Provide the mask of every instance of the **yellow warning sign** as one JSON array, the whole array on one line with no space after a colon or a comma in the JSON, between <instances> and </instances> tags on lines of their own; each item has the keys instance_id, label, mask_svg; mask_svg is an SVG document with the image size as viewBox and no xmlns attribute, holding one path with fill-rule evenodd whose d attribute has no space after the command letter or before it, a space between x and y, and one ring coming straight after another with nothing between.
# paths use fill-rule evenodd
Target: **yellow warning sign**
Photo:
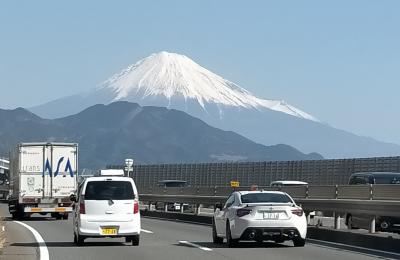
<instances>
[{"instance_id":1,"label":"yellow warning sign","mask_svg":"<svg viewBox=\"0 0 400 260\"><path fill-rule=\"evenodd\" d=\"M239 181L230 181L230 186L234 188L236 188L240 186L240 185Z\"/></svg>"}]
</instances>

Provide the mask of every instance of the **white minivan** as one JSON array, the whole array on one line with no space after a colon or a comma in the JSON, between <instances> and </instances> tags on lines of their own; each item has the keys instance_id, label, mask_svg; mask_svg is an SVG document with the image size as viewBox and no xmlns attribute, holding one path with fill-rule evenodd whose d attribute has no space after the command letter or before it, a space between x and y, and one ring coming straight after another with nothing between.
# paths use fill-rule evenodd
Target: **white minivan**
<instances>
[{"instance_id":1,"label":"white minivan","mask_svg":"<svg viewBox=\"0 0 400 260\"><path fill-rule=\"evenodd\" d=\"M82 245L85 238L94 237L92 238L107 237L126 237L126 242L130 242L135 246L139 245L140 232L141 228L138 194L136 186L132 178L124 176L123 170L101 170L100 176L87 178L80 184L77 195L71 195L71 200L75 202L73 223L74 231L74 242L78 245Z\"/></svg>"}]
</instances>

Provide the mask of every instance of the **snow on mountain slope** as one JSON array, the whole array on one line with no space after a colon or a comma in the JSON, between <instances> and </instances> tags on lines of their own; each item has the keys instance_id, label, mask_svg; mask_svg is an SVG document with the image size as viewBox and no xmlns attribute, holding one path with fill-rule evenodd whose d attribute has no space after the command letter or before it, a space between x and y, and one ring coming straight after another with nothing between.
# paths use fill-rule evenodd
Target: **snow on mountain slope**
<instances>
[{"instance_id":1,"label":"snow on mountain slope","mask_svg":"<svg viewBox=\"0 0 400 260\"><path fill-rule=\"evenodd\" d=\"M153 97L162 97L167 99L169 105L176 98L182 98L186 101L196 101L206 111L206 104L216 104L221 111L222 106L237 107L260 110L265 109L269 109L285 113L297 117L314 121L318 121L315 117L282 101L261 99L256 97L246 90L199 65L186 56L174 53L163 52L153 54L141 60L102 83L98 89L99 92L105 91L113 94L112 101L126 100L135 102ZM220 115L224 113L220 111Z\"/></svg>"}]
</instances>

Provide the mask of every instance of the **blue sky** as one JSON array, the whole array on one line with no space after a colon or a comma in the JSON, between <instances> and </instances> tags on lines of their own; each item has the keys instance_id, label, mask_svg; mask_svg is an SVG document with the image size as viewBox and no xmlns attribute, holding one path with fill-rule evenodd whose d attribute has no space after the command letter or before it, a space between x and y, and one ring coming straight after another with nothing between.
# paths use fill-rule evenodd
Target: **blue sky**
<instances>
[{"instance_id":1,"label":"blue sky","mask_svg":"<svg viewBox=\"0 0 400 260\"><path fill-rule=\"evenodd\" d=\"M282 99L335 127L388 142L400 143L400 122L398 114L400 110L400 1L337 1L201 1L71 1L9 1L0 3L0 81L1 99L0 108L30 107L57 98L93 88L108 77L149 54L163 50L185 54L206 68L240 85L260 97L271 99Z\"/></svg>"}]
</instances>

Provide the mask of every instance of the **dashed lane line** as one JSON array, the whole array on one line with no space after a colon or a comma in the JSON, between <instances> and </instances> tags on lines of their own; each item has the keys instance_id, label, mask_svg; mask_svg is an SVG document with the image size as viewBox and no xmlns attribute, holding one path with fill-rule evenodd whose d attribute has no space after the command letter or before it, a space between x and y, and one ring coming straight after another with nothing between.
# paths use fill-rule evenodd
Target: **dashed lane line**
<instances>
[{"instance_id":1,"label":"dashed lane line","mask_svg":"<svg viewBox=\"0 0 400 260\"><path fill-rule=\"evenodd\" d=\"M46 245L44 240L37 230L28 225L22 222L18 221L12 221L23 226L29 230L30 231L31 231L35 238L39 246L40 258L40 260L49 260L49 253Z\"/></svg>"},{"instance_id":2,"label":"dashed lane line","mask_svg":"<svg viewBox=\"0 0 400 260\"><path fill-rule=\"evenodd\" d=\"M141 233L142 232L150 234L151 234L155 233L149 230L141 229Z\"/></svg>"},{"instance_id":3,"label":"dashed lane line","mask_svg":"<svg viewBox=\"0 0 400 260\"><path fill-rule=\"evenodd\" d=\"M188 245L192 247L198 248L204 251L214 251L210 248L204 247L187 241L179 241L180 244L183 244Z\"/></svg>"}]
</instances>

